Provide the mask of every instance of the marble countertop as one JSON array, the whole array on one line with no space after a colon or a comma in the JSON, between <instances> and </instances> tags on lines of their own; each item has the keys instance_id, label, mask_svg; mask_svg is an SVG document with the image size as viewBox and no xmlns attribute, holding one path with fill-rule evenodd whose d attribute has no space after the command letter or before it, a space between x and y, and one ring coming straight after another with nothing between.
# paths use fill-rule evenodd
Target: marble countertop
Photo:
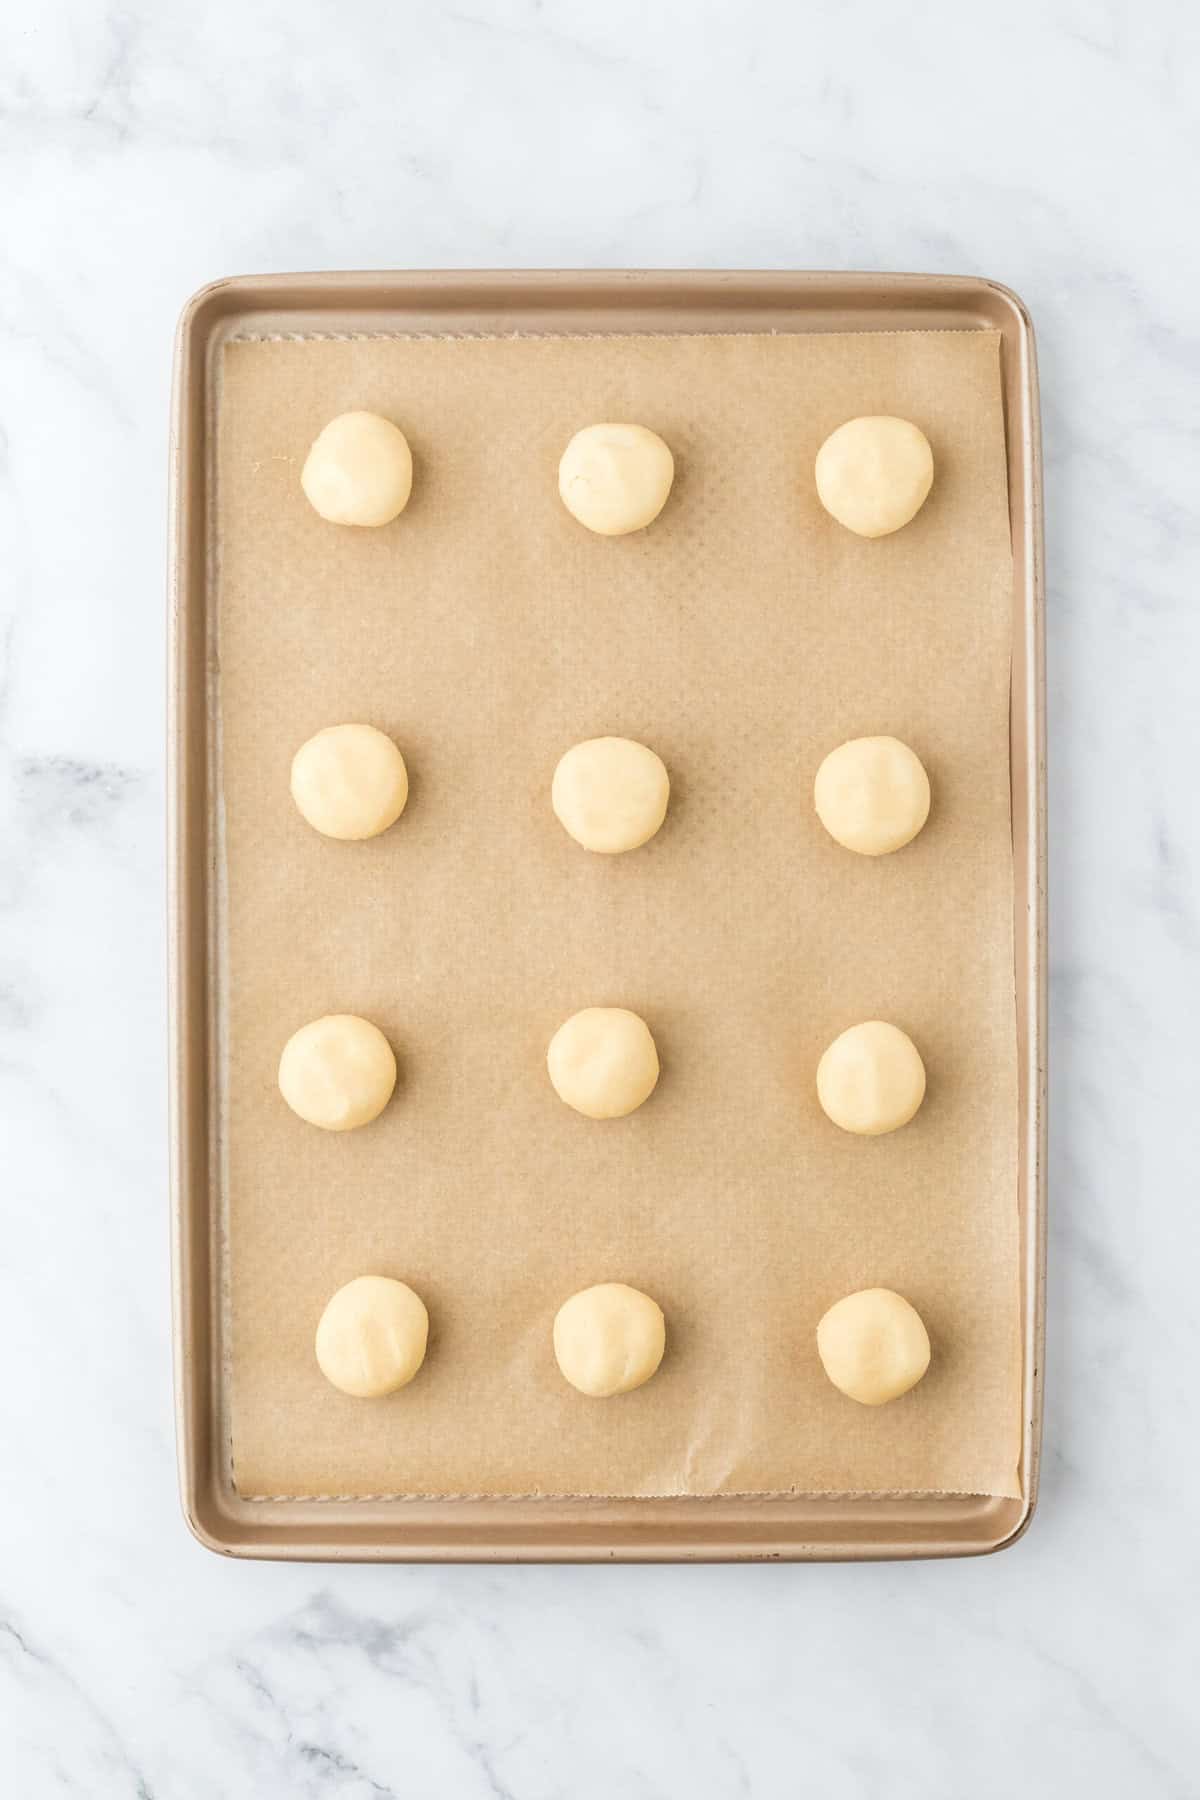
<instances>
[{"instance_id":1,"label":"marble countertop","mask_svg":"<svg viewBox=\"0 0 1200 1800\"><path fill-rule=\"evenodd\" d=\"M443 1795L496 1800L841 1797L1188 1796L1200 1793L1197 1321L1197 994L1200 981L1200 545L1195 528L1200 362L1196 344L1199 25L1185 0L1016 0L1000 12L960 5L582 0L343 1L44 0L0 22L0 613L0 1103L5 1234L0 1271L0 1693L5 1791L22 1800ZM176 1505L168 1323L163 832L165 470L171 329L185 297L213 276L253 270L485 264L920 269L993 275L1023 295L1039 329L1046 444L1052 840L1052 1082L1049 1370L1042 1507L1019 1546L979 1563L829 1567L422 1569L232 1565L189 1538Z\"/></svg>"}]
</instances>

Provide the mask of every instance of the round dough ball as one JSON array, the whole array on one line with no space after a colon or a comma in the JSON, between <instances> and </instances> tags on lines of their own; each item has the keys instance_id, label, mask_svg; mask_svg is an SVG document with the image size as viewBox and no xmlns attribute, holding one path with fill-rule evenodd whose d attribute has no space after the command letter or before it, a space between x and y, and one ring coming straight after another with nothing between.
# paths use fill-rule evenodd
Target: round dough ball
<instances>
[{"instance_id":1,"label":"round dough ball","mask_svg":"<svg viewBox=\"0 0 1200 1800\"><path fill-rule=\"evenodd\" d=\"M828 754L820 765L814 784L814 806L824 828L841 845L862 855L877 856L894 851L911 841L925 825L930 805L930 788L926 771L916 754L901 741L888 735L850 740Z\"/></svg>"},{"instance_id":2,"label":"round dough ball","mask_svg":"<svg viewBox=\"0 0 1200 1800\"><path fill-rule=\"evenodd\" d=\"M570 836L586 849L603 854L614 854L632 850L646 843L659 829L666 814L670 785L666 768L658 756L643 744L617 736L582 741L564 754L554 772L551 797L554 812Z\"/></svg>"},{"instance_id":3,"label":"round dough ball","mask_svg":"<svg viewBox=\"0 0 1200 1800\"><path fill-rule=\"evenodd\" d=\"M905 1298L887 1288L873 1288L848 1295L828 1310L817 1326L818 1353L828 1378L841 1392L864 1405L877 1406L899 1397L918 1383L928 1368L931 1352L927 1331L919 1314Z\"/></svg>"},{"instance_id":4,"label":"round dough ball","mask_svg":"<svg viewBox=\"0 0 1200 1800\"><path fill-rule=\"evenodd\" d=\"M870 416L851 419L832 433L822 444L815 463L816 486L822 505L838 522L860 536L874 538L894 532L908 523L922 507L933 482L933 460L930 445L918 427L907 420L886 416Z\"/></svg>"},{"instance_id":5,"label":"round dough ball","mask_svg":"<svg viewBox=\"0 0 1200 1800\"><path fill-rule=\"evenodd\" d=\"M278 1081L284 1100L299 1117L321 1128L338 1132L368 1124L384 1109L395 1087L397 1069L394 1054L383 1033L371 1022L354 1015L328 1015L303 1026L287 1041L280 1059Z\"/></svg>"},{"instance_id":6,"label":"round dough ball","mask_svg":"<svg viewBox=\"0 0 1200 1800\"><path fill-rule=\"evenodd\" d=\"M393 741L382 732L367 724L344 724L324 728L302 745L293 758L290 783L292 798L303 817L318 832L338 840L364 840L386 831L402 814L408 798L408 776L403 756Z\"/></svg>"},{"instance_id":7,"label":"round dough ball","mask_svg":"<svg viewBox=\"0 0 1200 1800\"><path fill-rule=\"evenodd\" d=\"M905 1033L891 1023L872 1021L852 1026L832 1042L821 1057L816 1076L819 1102L830 1119L845 1131L865 1135L880 1135L900 1128L914 1116L923 1101L926 1083L925 1070L918 1050Z\"/></svg>"},{"instance_id":8,"label":"round dough ball","mask_svg":"<svg viewBox=\"0 0 1200 1800\"><path fill-rule=\"evenodd\" d=\"M665 1348L665 1322L661 1308L648 1295L621 1283L604 1283L582 1290L566 1301L556 1315L553 1330L554 1351L562 1374L572 1386L590 1397L607 1397L631 1391L649 1380L659 1367Z\"/></svg>"},{"instance_id":9,"label":"round dough ball","mask_svg":"<svg viewBox=\"0 0 1200 1800\"><path fill-rule=\"evenodd\" d=\"M326 1305L316 1330L315 1349L319 1368L332 1385L350 1396L371 1398L390 1394L413 1380L425 1358L428 1333L428 1311L418 1295L404 1283L381 1276L368 1275L355 1278L338 1290Z\"/></svg>"},{"instance_id":10,"label":"round dough ball","mask_svg":"<svg viewBox=\"0 0 1200 1800\"><path fill-rule=\"evenodd\" d=\"M410 497L412 482L412 456L406 437L390 420L364 410L341 414L324 427L310 449L301 476L303 490L317 513L333 523L369 527L386 525L403 511Z\"/></svg>"},{"instance_id":11,"label":"round dough ball","mask_svg":"<svg viewBox=\"0 0 1200 1800\"><path fill-rule=\"evenodd\" d=\"M560 1027L549 1044L547 1063L550 1079L560 1098L575 1110L595 1120L623 1117L639 1107L651 1094L659 1078L659 1062L653 1038L645 1022L633 1012L618 1008L587 1008L575 1014Z\"/></svg>"},{"instance_id":12,"label":"round dough ball","mask_svg":"<svg viewBox=\"0 0 1200 1800\"><path fill-rule=\"evenodd\" d=\"M607 536L623 535L644 528L656 518L667 500L673 481L674 459L667 444L648 428L627 422L590 425L576 433L567 446L559 465L559 493L569 512L590 531Z\"/></svg>"}]
</instances>

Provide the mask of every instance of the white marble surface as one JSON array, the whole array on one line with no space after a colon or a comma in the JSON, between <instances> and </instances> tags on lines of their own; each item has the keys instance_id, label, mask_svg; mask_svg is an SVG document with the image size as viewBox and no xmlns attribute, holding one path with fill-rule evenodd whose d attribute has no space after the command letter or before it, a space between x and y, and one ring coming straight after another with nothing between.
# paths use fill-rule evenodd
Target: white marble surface
<instances>
[{"instance_id":1,"label":"white marble surface","mask_svg":"<svg viewBox=\"0 0 1200 1800\"><path fill-rule=\"evenodd\" d=\"M1011 0L1010 6L712 3L318 0L43 0L7 9L0 27L0 605L0 1090L4 1235L0 1263L0 1788L16 1800L241 1797L792 1797L1188 1796L1200 1793L1197 1669L1197 992L1200 979L1200 550L1197 546L1199 27L1187 0ZM1052 1254L1044 1501L1030 1534L1014 1551L980 1563L882 1567L340 1570L222 1563L187 1537L175 1501L168 1338L162 811L165 445L171 327L187 293L215 275L259 269L471 264L808 266L982 271L1016 287L1040 330L1047 454L1053 874Z\"/></svg>"}]
</instances>

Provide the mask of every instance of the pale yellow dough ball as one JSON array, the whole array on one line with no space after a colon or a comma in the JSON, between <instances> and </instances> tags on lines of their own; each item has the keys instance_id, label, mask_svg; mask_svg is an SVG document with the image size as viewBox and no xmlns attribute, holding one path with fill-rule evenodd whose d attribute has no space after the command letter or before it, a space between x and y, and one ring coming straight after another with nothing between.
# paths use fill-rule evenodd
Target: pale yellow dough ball
<instances>
[{"instance_id":1,"label":"pale yellow dough ball","mask_svg":"<svg viewBox=\"0 0 1200 1800\"><path fill-rule=\"evenodd\" d=\"M413 468L411 452L404 434L389 420L371 412L353 411L338 416L323 428L311 447L301 473L302 490L320 516L333 523L365 527L385 526L405 509L411 493Z\"/></svg>"},{"instance_id":2,"label":"pale yellow dough ball","mask_svg":"<svg viewBox=\"0 0 1200 1800\"><path fill-rule=\"evenodd\" d=\"M354 1278L335 1293L326 1306L317 1327L315 1343L316 1361L328 1381L343 1393L360 1398L377 1398L391 1393L410 1383L421 1367L427 1350L428 1314L424 1303L410 1287L399 1281L373 1274Z\"/></svg>"},{"instance_id":3,"label":"pale yellow dough ball","mask_svg":"<svg viewBox=\"0 0 1200 1800\"><path fill-rule=\"evenodd\" d=\"M303 1026L286 1043L279 1062L278 1081L283 1098L300 1118L325 1130L342 1131L365 1125L381 1113L393 1093L397 1074L395 1057L383 1033L366 1019L353 1015L328 1015Z\"/></svg>"},{"instance_id":4,"label":"pale yellow dough ball","mask_svg":"<svg viewBox=\"0 0 1200 1800\"><path fill-rule=\"evenodd\" d=\"M661 1308L648 1295L621 1283L603 1283L574 1294L557 1312L553 1329L553 1345L560 1370L568 1382L586 1396L604 1398L628 1392L647 1382L658 1369L665 1349L665 1321Z\"/></svg>"},{"instance_id":5,"label":"pale yellow dough ball","mask_svg":"<svg viewBox=\"0 0 1200 1800\"><path fill-rule=\"evenodd\" d=\"M665 504L673 482L674 460L668 445L650 429L631 423L605 423L585 427L571 438L559 463L559 492L565 506L580 523L599 535L618 536L642 529L655 519Z\"/></svg>"},{"instance_id":6,"label":"pale yellow dough ball","mask_svg":"<svg viewBox=\"0 0 1200 1800\"><path fill-rule=\"evenodd\" d=\"M922 1058L910 1038L896 1026L882 1021L870 1021L853 1026L836 1038L821 1057L816 1076L819 1102L829 1118L844 1131L864 1135L879 1135L898 1129L914 1117L924 1097L926 1078Z\"/></svg>"},{"instance_id":7,"label":"pale yellow dough ball","mask_svg":"<svg viewBox=\"0 0 1200 1800\"><path fill-rule=\"evenodd\" d=\"M401 751L386 734L367 724L344 724L325 728L304 743L293 758L290 782L292 798L303 817L319 833L338 840L365 840L386 831L403 813L409 790L407 770Z\"/></svg>"},{"instance_id":8,"label":"pale yellow dough ball","mask_svg":"<svg viewBox=\"0 0 1200 1800\"><path fill-rule=\"evenodd\" d=\"M822 505L838 522L859 536L874 538L894 532L910 522L925 502L933 482L934 466L930 444L917 426L906 420L888 416L865 416L845 422L824 441L817 455L815 467L816 486Z\"/></svg>"},{"instance_id":9,"label":"pale yellow dough ball","mask_svg":"<svg viewBox=\"0 0 1200 1800\"><path fill-rule=\"evenodd\" d=\"M618 1008L587 1008L575 1014L560 1027L549 1044L547 1063L550 1079L559 1097L576 1111L595 1120L623 1117L639 1107L651 1094L659 1078L659 1062L654 1040L645 1022L633 1012Z\"/></svg>"},{"instance_id":10,"label":"pale yellow dough ball","mask_svg":"<svg viewBox=\"0 0 1200 1800\"><path fill-rule=\"evenodd\" d=\"M644 744L620 737L604 737L579 743L565 753L557 765L552 782L552 809L572 839L588 850L604 854L617 854L638 848L657 833L666 815L670 786L667 771L659 757Z\"/></svg>"},{"instance_id":11,"label":"pale yellow dough ball","mask_svg":"<svg viewBox=\"0 0 1200 1800\"><path fill-rule=\"evenodd\" d=\"M878 856L895 851L913 840L927 821L930 804L930 785L925 769L913 750L892 736L854 738L826 755L813 783L815 809L827 832L843 847L863 855Z\"/></svg>"},{"instance_id":12,"label":"pale yellow dough ball","mask_svg":"<svg viewBox=\"0 0 1200 1800\"><path fill-rule=\"evenodd\" d=\"M864 1405L879 1406L906 1393L924 1377L930 1361L930 1342L922 1318L907 1300L887 1288L873 1288L848 1295L828 1310L817 1327L817 1350L828 1378L842 1393Z\"/></svg>"}]
</instances>

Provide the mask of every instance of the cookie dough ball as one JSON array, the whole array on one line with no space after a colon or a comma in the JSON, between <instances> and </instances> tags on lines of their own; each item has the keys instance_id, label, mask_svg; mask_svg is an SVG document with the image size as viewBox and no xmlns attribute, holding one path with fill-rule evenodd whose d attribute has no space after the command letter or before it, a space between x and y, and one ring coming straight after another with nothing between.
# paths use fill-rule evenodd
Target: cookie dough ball
<instances>
[{"instance_id":1,"label":"cookie dough ball","mask_svg":"<svg viewBox=\"0 0 1200 1800\"><path fill-rule=\"evenodd\" d=\"M659 1062L653 1037L644 1021L633 1012L618 1008L587 1008L570 1017L558 1030L549 1044L547 1063L550 1079L561 1100L582 1114L595 1120L622 1117L636 1110L651 1094L659 1078Z\"/></svg>"},{"instance_id":2,"label":"cookie dough ball","mask_svg":"<svg viewBox=\"0 0 1200 1800\"><path fill-rule=\"evenodd\" d=\"M639 530L652 522L664 506L672 485L674 470L673 454L662 439L645 427L627 422L591 425L576 433L567 446L559 465L559 493L568 511L583 525L599 535L616 536Z\"/></svg>"},{"instance_id":3,"label":"cookie dough ball","mask_svg":"<svg viewBox=\"0 0 1200 1800\"><path fill-rule=\"evenodd\" d=\"M390 420L366 411L352 411L339 416L326 425L312 445L300 478L306 497L322 518L338 524L371 527L386 525L403 511L410 497L412 482L412 456L406 437Z\"/></svg>"},{"instance_id":4,"label":"cookie dough ball","mask_svg":"<svg viewBox=\"0 0 1200 1800\"><path fill-rule=\"evenodd\" d=\"M845 1395L865 1405L878 1406L898 1397L920 1382L928 1367L931 1353L927 1331L919 1314L905 1298L887 1288L874 1288L850 1294L831 1307L817 1326L818 1353L829 1380Z\"/></svg>"},{"instance_id":5,"label":"cookie dough ball","mask_svg":"<svg viewBox=\"0 0 1200 1800\"><path fill-rule=\"evenodd\" d=\"M326 1306L317 1327L315 1345L317 1362L328 1381L342 1392L355 1397L372 1398L389 1394L410 1383L425 1359L428 1333L428 1311L418 1295L403 1282L371 1274L355 1278L338 1290Z\"/></svg>"},{"instance_id":6,"label":"cookie dough ball","mask_svg":"<svg viewBox=\"0 0 1200 1800\"><path fill-rule=\"evenodd\" d=\"M820 765L814 784L815 809L825 829L842 846L865 856L879 856L899 849L916 837L926 822L930 805L930 785L925 769L913 751L895 737L879 736L850 740L828 754Z\"/></svg>"},{"instance_id":7,"label":"cookie dough ball","mask_svg":"<svg viewBox=\"0 0 1200 1800\"><path fill-rule=\"evenodd\" d=\"M872 539L895 531L907 524L922 507L933 482L933 460L930 445L921 430L909 421L889 416L867 416L850 420L833 432L820 447L815 464L816 487L823 507L840 523L858 535Z\"/></svg>"},{"instance_id":8,"label":"cookie dough ball","mask_svg":"<svg viewBox=\"0 0 1200 1800\"><path fill-rule=\"evenodd\" d=\"M819 1102L830 1119L844 1131L865 1135L880 1135L900 1128L914 1116L923 1101L926 1083L925 1070L919 1052L905 1033L891 1023L872 1021L852 1026L832 1042L822 1056L816 1073Z\"/></svg>"},{"instance_id":9,"label":"cookie dough ball","mask_svg":"<svg viewBox=\"0 0 1200 1800\"><path fill-rule=\"evenodd\" d=\"M648 1381L658 1369L666 1347L664 1313L651 1297L623 1283L603 1283L576 1293L559 1308L553 1327L554 1352L562 1374L572 1386L590 1397L607 1397L631 1391Z\"/></svg>"},{"instance_id":10,"label":"cookie dough ball","mask_svg":"<svg viewBox=\"0 0 1200 1800\"><path fill-rule=\"evenodd\" d=\"M324 728L302 745L293 758L290 783L292 798L303 817L318 832L338 840L364 840L386 831L402 814L408 798L408 776L403 756L393 741L382 732L367 724L344 724Z\"/></svg>"},{"instance_id":11,"label":"cookie dough ball","mask_svg":"<svg viewBox=\"0 0 1200 1800\"><path fill-rule=\"evenodd\" d=\"M397 1073L394 1053L381 1031L366 1019L353 1015L329 1015L306 1024L289 1039L280 1058L278 1081L284 1100L299 1117L325 1130L342 1131L365 1125L382 1112L393 1092Z\"/></svg>"},{"instance_id":12,"label":"cookie dough ball","mask_svg":"<svg viewBox=\"0 0 1200 1800\"><path fill-rule=\"evenodd\" d=\"M646 843L661 827L669 800L669 778L663 762L652 750L635 741L618 737L603 737L579 743L561 757L553 777L551 798L554 812L570 836L585 849L608 855L632 850Z\"/></svg>"}]
</instances>

